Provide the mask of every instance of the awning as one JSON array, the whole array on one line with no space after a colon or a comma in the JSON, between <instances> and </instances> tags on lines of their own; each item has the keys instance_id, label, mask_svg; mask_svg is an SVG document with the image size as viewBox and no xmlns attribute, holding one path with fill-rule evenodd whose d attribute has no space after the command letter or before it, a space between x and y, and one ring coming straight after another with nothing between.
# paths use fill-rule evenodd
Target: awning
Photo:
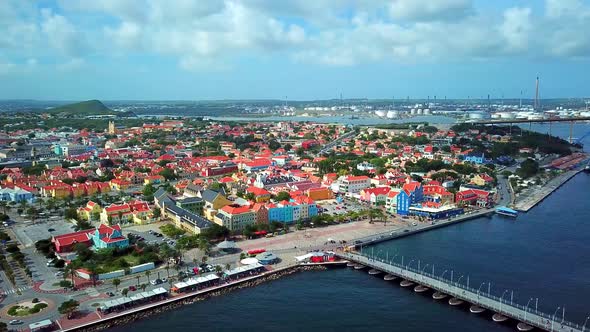
<instances>
[{"instance_id":1,"label":"awning","mask_svg":"<svg viewBox=\"0 0 590 332\"><path fill-rule=\"evenodd\" d=\"M230 241L225 240L217 245L217 248L222 249L233 249L237 247L235 243L236 242Z\"/></svg>"},{"instance_id":2,"label":"awning","mask_svg":"<svg viewBox=\"0 0 590 332\"><path fill-rule=\"evenodd\" d=\"M41 321L29 324L29 329L32 330L39 329L51 326L53 323L51 320L47 319Z\"/></svg>"}]
</instances>

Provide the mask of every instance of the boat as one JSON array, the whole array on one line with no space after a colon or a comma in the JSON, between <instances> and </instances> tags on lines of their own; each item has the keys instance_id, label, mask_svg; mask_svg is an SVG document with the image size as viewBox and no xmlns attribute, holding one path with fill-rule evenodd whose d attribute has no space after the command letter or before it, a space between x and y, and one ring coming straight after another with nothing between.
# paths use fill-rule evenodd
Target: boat
<instances>
[{"instance_id":1,"label":"boat","mask_svg":"<svg viewBox=\"0 0 590 332\"><path fill-rule=\"evenodd\" d=\"M508 318L508 317L502 315L498 313L496 313L492 316L492 320L495 322L503 322L509 319Z\"/></svg>"},{"instance_id":2,"label":"boat","mask_svg":"<svg viewBox=\"0 0 590 332\"><path fill-rule=\"evenodd\" d=\"M348 262L346 266L349 267L354 267L355 265L355 263L353 262Z\"/></svg>"},{"instance_id":3,"label":"boat","mask_svg":"<svg viewBox=\"0 0 590 332\"><path fill-rule=\"evenodd\" d=\"M422 293L428 291L429 289L428 287L421 285L417 285L414 289L415 292L418 293Z\"/></svg>"},{"instance_id":4,"label":"boat","mask_svg":"<svg viewBox=\"0 0 590 332\"><path fill-rule=\"evenodd\" d=\"M470 310L471 313L477 314L481 313L485 311L485 309L475 305L472 305L469 310Z\"/></svg>"},{"instance_id":5,"label":"boat","mask_svg":"<svg viewBox=\"0 0 590 332\"><path fill-rule=\"evenodd\" d=\"M410 281L406 280L402 280L400 283L400 286L404 287L408 287L413 285L414 283Z\"/></svg>"},{"instance_id":6,"label":"boat","mask_svg":"<svg viewBox=\"0 0 590 332\"><path fill-rule=\"evenodd\" d=\"M530 331L534 328L533 327L527 324L520 322L517 325L517 329L520 331Z\"/></svg>"},{"instance_id":7,"label":"boat","mask_svg":"<svg viewBox=\"0 0 590 332\"><path fill-rule=\"evenodd\" d=\"M355 266L354 264L354 269L356 270L360 270L365 268L365 266L361 264L356 264Z\"/></svg>"},{"instance_id":8,"label":"boat","mask_svg":"<svg viewBox=\"0 0 590 332\"><path fill-rule=\"evenodd\" d=\"M496 208L495 212L501 215L509 216L511 217L515 217L519 214L518 213L517 211L504 206L501 206Z\"/></svg>"},{"instance_id":9,"label":"boat","mask_svg":"<svg viewBox=\"0 0 590 332\"><path fill-rule=\"evenodd\" d=\"M397 277L393 275L389 274L388 274L384 276L384 280L387 281L391 281L396 279Z\"/></svg>"},{"instance_id":10,"label":"boat","mask_svg":"<svg viewBox=\"0 0 590 332\"><path fill-rule=\"evenodd\" d=\"M432 298L436 300L440 300L446 298L447 296L446 294L439 292L435 292L434 294L433 292Z\"/></svg>"},{"instance_id":11,"label":"boat","mask_svg":"<svg viewBox=\"0 0 590 332\"><path fill-rule=\"evenodd\" d=\"M457 306L463 304L463 301L460 299L456 298L452 297L454 298L449 299L449 304L452 306Z\"/></svg>"},{"instance_id":12,"label":"boat","mask_svg":"<svg viewBox=\"0 0 590 332\"><path fill-rule=\"evenodd\" d=\"M374 269L370 269L368 273L371 275L376 275L381 273L381 271Z\"/></svg>"}]
</instances>

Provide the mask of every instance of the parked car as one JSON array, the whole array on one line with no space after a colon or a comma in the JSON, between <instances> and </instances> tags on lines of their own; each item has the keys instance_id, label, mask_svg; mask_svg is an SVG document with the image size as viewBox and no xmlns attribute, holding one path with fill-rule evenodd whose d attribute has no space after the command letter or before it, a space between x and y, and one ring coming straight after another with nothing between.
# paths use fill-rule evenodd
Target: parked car
<instances>
[{"instance_id":1,"label":"parked car","mask_svg":"<svg viewBox=\"0 0 590 332\"><path fill-rule=\"evenodd\" d=\"M56 230L53 228L48 228L48 232L53 232Z\"/></svg>"},{"instance_id":2,"label":"parked car","mask_svg":"<svg viewBox=\"0 0 590 332\"><path fill-rule=\"evenodd\" d=\"M14 320L12 320L8 323L11 325L16 325L23 324L23 321L16 319Z\"/></svg>"},{"instance_id":3,"label":"parked car","mask_svg":"<svg viewBox=\"0 0 590 332\"><path fill-rule=\"evenodd\" d=\"M107 292L106 295L110 297L114 297L116 295L112 292Z\"/></svg>"},{"instance_id":4,"label":"parked car","mask_svg":"<svg viewBox=\"0 0 590 332\"><path fill-rule=\"evenodd\" d=\"M132 285L128 287L129 291L135 291L138 289L134 286Z\"/></svg>"},{"instance_id":5,"label":"parked car","mask_svg":"<svg viewBox=\"0 0 590 332\"><path fill-rule=\"evenodd\" d=\"M165 277L161 279L162 284L163 283L166 283L167 281L167 277L166 279Z\"/></svg>"},{"instance_id":6,"label":"parked car","mask_svg":"<svg viewBox=\"0 0 590 332\"><path fill-rule=\"evenodd\" d=\"M160 279L154 279L156 280L151 280L150 283L152 285L158 285L162 283L162 280Z\"/></svg>"}]
</instances>

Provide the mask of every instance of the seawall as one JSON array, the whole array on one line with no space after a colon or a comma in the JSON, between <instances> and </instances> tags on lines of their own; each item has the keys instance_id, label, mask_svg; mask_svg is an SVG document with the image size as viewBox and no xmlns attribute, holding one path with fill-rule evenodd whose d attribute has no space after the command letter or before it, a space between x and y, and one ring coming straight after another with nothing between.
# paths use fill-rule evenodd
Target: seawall
<instances>
[{"instance_id":1,"label":"seawall","mask_svg":"<svg viewBox=\"0 0 590 332\"><path fill-rule=\"evenodd\" d=\"M62 331L99 331L126 324L171 310L216 296L223 295L235 290L245 288L254 287L266 282L279 279L286 276L302 271L317 270L323 270L328 268L320 263L316 265L293 265L268 272L236 281L229 284L214 287L197 292L189 293L175 296L162 301L152 303L145 305L113 315L112 314L102 319L66 329Z\"/></svg>"},{"instance_id":2,"label":"seawall","mask_svg":"<svg viewBox=\"0 0 590 332\"><path fill-rule=\"evenodd\" d=\"M579 169L575 170L572 170L560 175L557 177L551 180L544 186L535 192L515 202L514 207L517 211L527 212L534 207L575 176L579 173L583 171L583 169Z\"/></svg>"}]
</instances>

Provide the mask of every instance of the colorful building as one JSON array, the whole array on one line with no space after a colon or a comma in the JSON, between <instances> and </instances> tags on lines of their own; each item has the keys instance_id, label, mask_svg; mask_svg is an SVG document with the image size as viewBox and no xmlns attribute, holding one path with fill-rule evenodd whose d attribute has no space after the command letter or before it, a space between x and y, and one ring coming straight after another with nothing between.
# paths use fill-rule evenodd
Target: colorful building
<instances>
[{"instance_id":1,"label":"colorful building","mask_svg":"<svg viewBox=\"0 0 590 332\"><path fill-rule=\"evenodd\" d=\"M221 208L216 215L214 219L214 222L221 226L228 228L231 232L242 232L247 225L253 225L256 220L256 213L247 206L242 206L231 204L233 205L227 205Z\"/></svg>"},{"instance_id":2,"label":"colorful building","mask_svg":"<svg viewBox=\"0 0 590 332\"><path fill-rule=\"evenodd\" d=\"M102 224L91 234L93 245L95 249L116 248L125 248L129 246L129 242L128 238L124 237L122 234L120 225L109 226Z\"/></svg>"},{"instance_id":3,"label":"colorful building","mask_svg":"<svg viewBox=\"0 0 590 332\"><path fill-rule=\"evenodd\" d=\"M360 200L371 203L373 205L386 205L387 197L392 188L389 187L378 187L374 188L368 188L361 190L360 195Z\"/></svg>"},{"instance_id":4,"label":"colorful building","mask_svg":"<svg viewBox=\"0 0 590 332\"><path fill-rule=\"evenodd\" d=\"M422 202L423 198L423 188L420 182L413 181L404 185L400 193L396 196L397 204L396 208L397 214L404 215L408 215L410 206L417 203Z\"/></svg>"}]
</instances>

